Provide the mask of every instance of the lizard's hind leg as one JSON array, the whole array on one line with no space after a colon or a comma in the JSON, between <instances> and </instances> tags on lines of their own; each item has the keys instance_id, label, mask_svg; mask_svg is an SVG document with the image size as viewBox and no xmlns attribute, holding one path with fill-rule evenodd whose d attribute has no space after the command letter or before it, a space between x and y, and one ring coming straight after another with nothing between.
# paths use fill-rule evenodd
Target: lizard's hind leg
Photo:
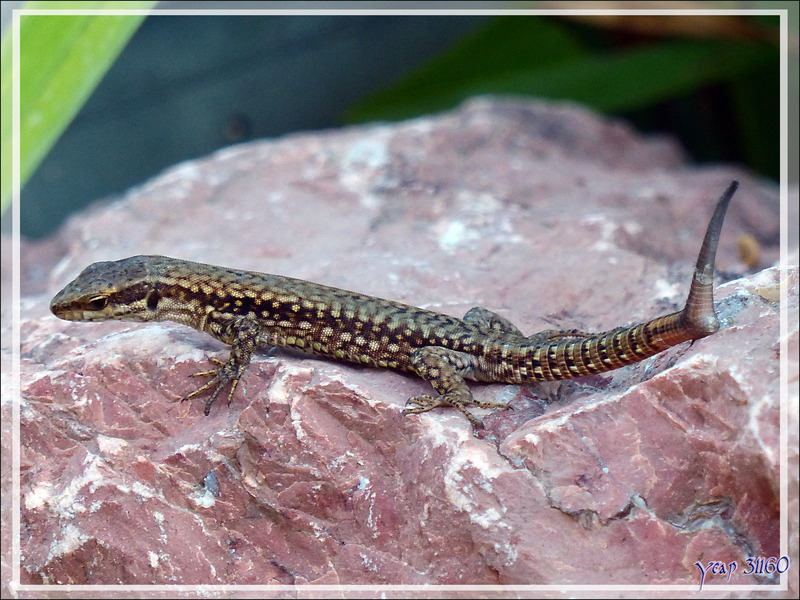
<instances>
[{"instance_id":1,"label":"lizard's hind leg","mask_svg":"<svg viewBox=\"0 0 800 600\"><path fill-rule=\"evenodd\" d=\"M507 404L477 401L474 397L463 376L472 371L474 356L441 347L425 347L415 350L411 357L412 368L417 375L430 382L433 387L440 395L436 398L426 395L410 398L408 402L416 406L404 410L404 414L415 414L425 412L441 406L453 406L465 415L475 427L483 427L481 421L467 410L466 406L474 406L484 408L505 408Z\"/></svg>"}]
</instances>

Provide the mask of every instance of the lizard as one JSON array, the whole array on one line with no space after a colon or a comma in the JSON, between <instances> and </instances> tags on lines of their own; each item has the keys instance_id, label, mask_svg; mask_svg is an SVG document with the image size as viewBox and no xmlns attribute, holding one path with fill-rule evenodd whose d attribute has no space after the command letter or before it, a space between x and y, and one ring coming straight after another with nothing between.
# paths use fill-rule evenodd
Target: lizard
<instances>
[{"instance_id":1,"label":"lizard","mask_svg":"<svg viewBox=\"0 0 800 600\"><path fill-rule=\"evenodd\" d=\"M507 404L477 401L465 380L518 384L569 379L609 371L647 358L683 342L696 340L714 333L720 328L713 297L714 263L725 212L739 185L735 179L720 197L706 231L683 309L642 323L598 333L546 330L527 337L506 318L479 306L469 310L462 319L397 302L288 277L210 265L156 255L142 255L91 264L54 296L49 307L54 315L64 320L91 322L113 320L141 322L172 321L192 327L232 346L227 362L210 357L216 368L193 374L211 379L182 399L187 400L209 392L204 408L205 416L221 392L229 385L228 405L255 352L272 346L292 348L319 356L415 374L430 383L438 396L425 394L409 398L403 414L423 413L440 406L454 406L477 428L483 424L467 407L498 408Z\"/></svg>"}]
</instances>

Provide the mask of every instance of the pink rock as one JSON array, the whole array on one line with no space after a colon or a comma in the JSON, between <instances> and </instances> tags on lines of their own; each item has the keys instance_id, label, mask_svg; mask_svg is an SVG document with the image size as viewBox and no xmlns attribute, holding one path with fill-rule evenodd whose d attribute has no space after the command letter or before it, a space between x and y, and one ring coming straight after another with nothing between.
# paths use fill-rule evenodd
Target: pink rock
<instances>
[{"instance_id":1,"label":"pink rock","mask_svg":"<svg viewBox=\"0 0 800 600\"><path fill-rule=\"evenodd\" d=\"M23 270L21 452L22 584L459 584L463 585L700 584L698 563L738 561L729 584L775 584L776 576L743 574L747 557L780 557L780 414L778 285L787 285L789 372L798 373L797 266L783 278L778 268L778 191L737 168L690 166L670 140L643 138L625 126L573 107L478 99L451 113L397 124L354 128L240 145L174 168L111 203L101 204L71 220L48 245L22 247L31 264L57 264L49 278L36 282ZM458 315L478 304L505 315L527 333L556 327L600 331L667 313L682 306L704 228L719 194L734 177L742 183L729 211L718 256L720 333L621 370L568 382L533 386L474 385L479 400L509 401L513 410L481 411L486 427L476 432L455 409L402 417L405 400L431 388L414 377L276 351L256 357L229 407L219 400L205 418L202 399L180 402L199 383L189 375L208 368L207 356L227 357L225 345L176 323L67 323L47 311L51 296L90 262L152 253L298 277ZM797 378L790 390L791 531L797 531ZM737 238L746 232L761 242L763 272L747 273L736 256ZM725 583L725 576L708 574L704 585ZM4 402L4 429L12 413ZM789 589L798 592L796 568ZM797 534L790 549L796 565Z\"/></svg>"}]
</instances>

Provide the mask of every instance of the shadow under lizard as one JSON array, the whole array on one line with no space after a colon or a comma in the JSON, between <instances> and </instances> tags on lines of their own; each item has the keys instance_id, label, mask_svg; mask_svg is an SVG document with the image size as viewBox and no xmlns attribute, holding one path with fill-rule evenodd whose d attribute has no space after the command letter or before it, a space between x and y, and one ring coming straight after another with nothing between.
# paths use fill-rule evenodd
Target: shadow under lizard
<instances>
[{"instance_id":1,"label":"shadow under lizard","mask_svg":"<svg viewBox=\"0 0 800 600\"><path fill-rule=\"evenodd\" d=\"M211 379L184 399L210 392L204 411L207 416L214 400L229 384L228 405L256 350L275 346L289 347L325 357L413 373L430 382L438 396L421 395L410 399L404 413L422 413L440 406L455 406L477 427L482 424L466 407L502 407L506 404L475 401L466 381L517 383L563 380L613 370L647 358L676 345L713 334L720 328L713 301L714 261L725 213L739 182L733 181L718 201L700 251L684 309L645 322L598 333L547 330L527 337L503 317L481 307L471 308L462 319L387 300L293 278L209 265L161 256L142 255L111 262L98 262L89 266L50 301L52 314L69 321L172 321L188 325L232 346L227 362L211 358L218 368L194 374Z\"/></svg>"}]
</instances>

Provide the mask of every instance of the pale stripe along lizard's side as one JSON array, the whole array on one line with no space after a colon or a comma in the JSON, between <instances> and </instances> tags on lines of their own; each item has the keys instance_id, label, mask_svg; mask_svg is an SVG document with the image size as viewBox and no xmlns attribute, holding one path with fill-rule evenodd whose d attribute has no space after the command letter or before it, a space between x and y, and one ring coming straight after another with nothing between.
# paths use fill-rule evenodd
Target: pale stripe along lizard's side
<instances>
[{"instance_id":1,"label":"pale stripe along lizard's side","mask_svg":"<svg viewBox=\"0 0 800 600\"><path fill-rule=\"evenodd\" d=\"M414 373L429 382L439 395L410 398L406 413L421 413L440 406L455 406L476 426L481 422L468 411L467 406L500 407L504 404L475 401L465 380L512 383L561 380L608 371L642 360L678 344L708 336L720 328L713 301L714 262L724 215L739 182L733 181L718 201L702 245L684 309L640 324L595 334L576 331L545 331L526 337L504 317L476 306L461 319L399 303L287 277L226 268L160 256L136 256L117 261L93 263L53 298L50 309L58 318L75 321L174 321L194 328L232 346L227 362L211 359L219 367L194 375L212 378L185 399L211 391L205 405L205 415L218 395L229 385L228 404L255 351L274 346L289 347L331 358Z\"/></svg>"}]
</instances>

